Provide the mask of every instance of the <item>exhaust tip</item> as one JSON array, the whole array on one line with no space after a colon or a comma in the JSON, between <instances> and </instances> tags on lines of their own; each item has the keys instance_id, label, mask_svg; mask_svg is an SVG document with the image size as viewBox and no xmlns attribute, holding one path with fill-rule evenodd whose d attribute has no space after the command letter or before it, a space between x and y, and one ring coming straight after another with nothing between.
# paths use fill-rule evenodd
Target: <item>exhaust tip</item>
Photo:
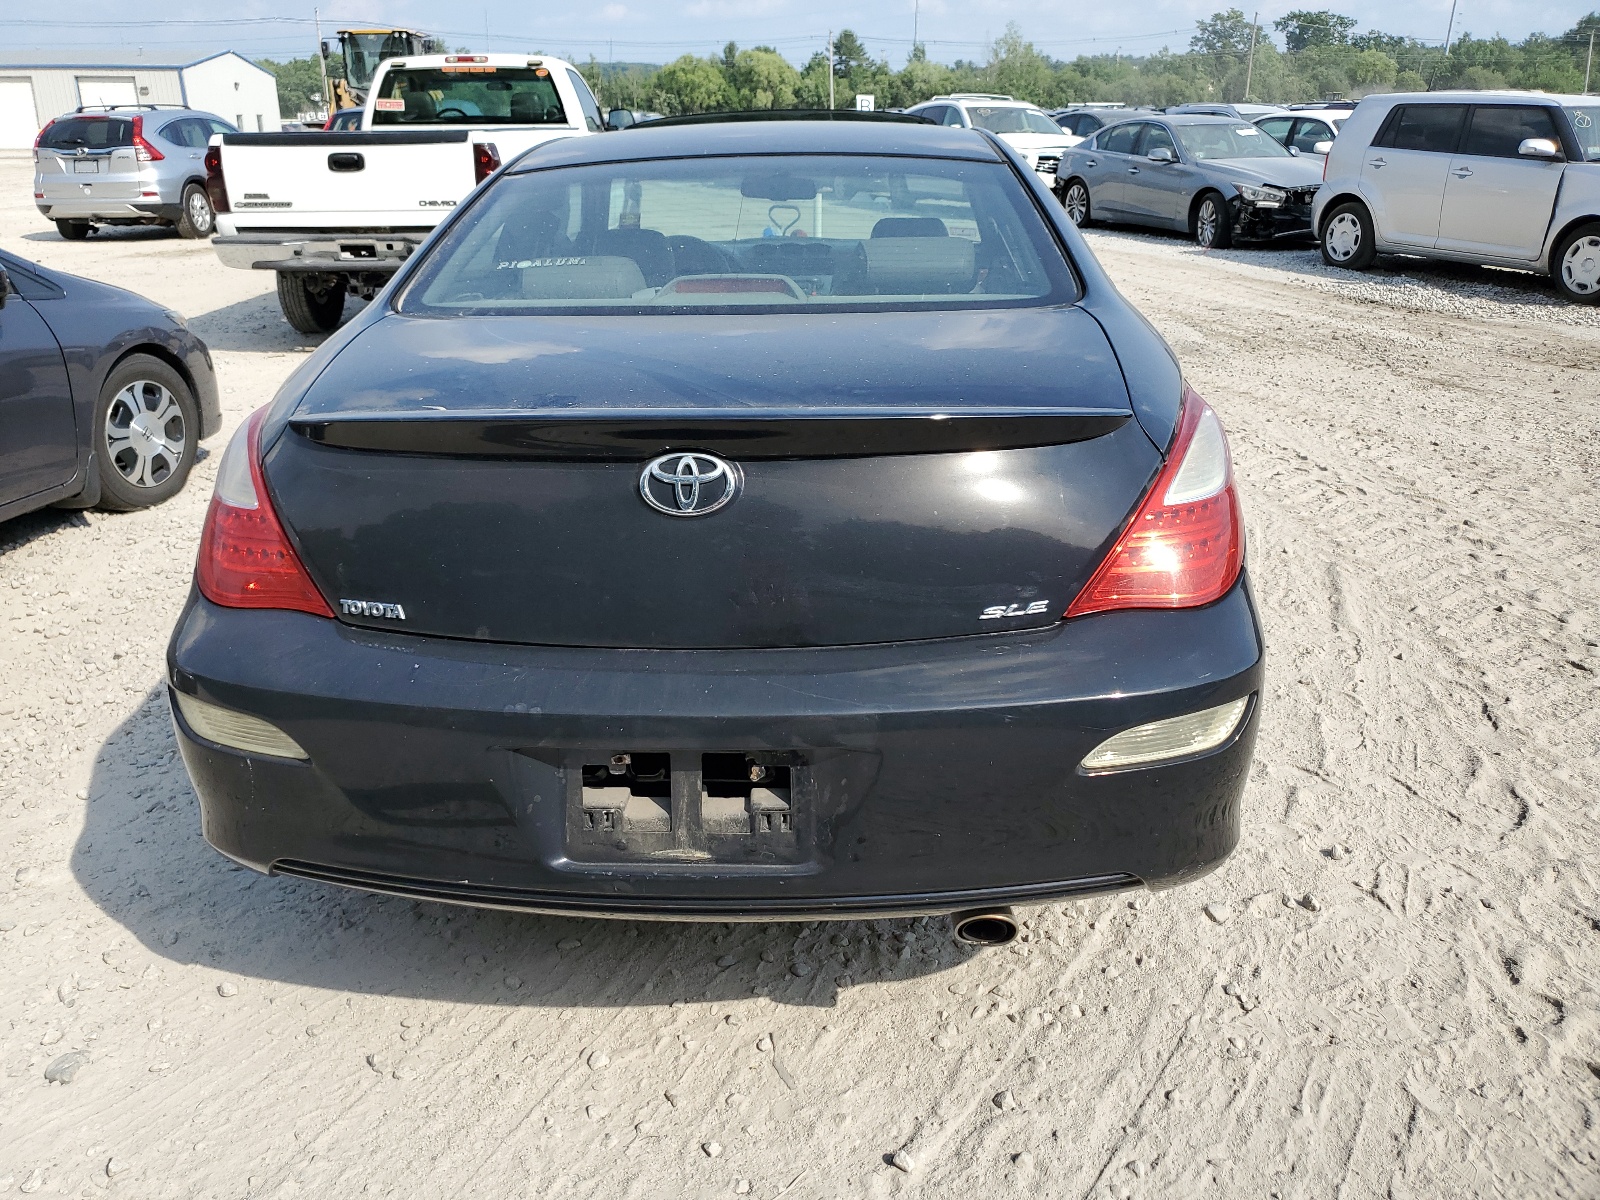
<instances>
[{"instance_id":1,"label":"exhaust tip","mask_svg":"<svg viewBox=\"0 0 1600 1200\"><path fill-rule=\"evenodd\" d=\"M1003 946L1015 940L1019 931L1019 925L1010 907L986 910L975 910L957 914L953 919L954 932L958 941L968 945L987 947Z\"/></svg>"}]
</instances>

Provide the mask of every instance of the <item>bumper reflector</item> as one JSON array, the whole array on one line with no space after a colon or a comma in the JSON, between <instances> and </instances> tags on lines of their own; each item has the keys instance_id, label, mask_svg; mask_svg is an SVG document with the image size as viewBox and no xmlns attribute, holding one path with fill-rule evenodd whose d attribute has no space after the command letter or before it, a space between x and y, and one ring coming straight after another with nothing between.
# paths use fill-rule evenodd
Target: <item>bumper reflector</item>
<instances>
[{"instance_id":1,"label":"bumper reflector","mask_svg":"<svg viewBox=\"0 0 1600 1200\"><path fill-rule=\"evenodd\" d=\"M177 705L189 726L202 737L214 743L253 754L303 760L309 757L306 751L282 730L259 718L221 707L180 692L173 692Z\"/></svg>"},{"instance_id":2,"label":"bumper reflector","mask_svg":"<svg viewBox=\"0 0 1600 1200\"><path fill-rule=\"evenodd\" d=\"M1235 732L1249 705L1250 696L1220 706L1135 727L1107 739L1083 759L1081 770L1092 773L1122 770L1189 757L1219 747Z\"/></svg>"}]
</instances>

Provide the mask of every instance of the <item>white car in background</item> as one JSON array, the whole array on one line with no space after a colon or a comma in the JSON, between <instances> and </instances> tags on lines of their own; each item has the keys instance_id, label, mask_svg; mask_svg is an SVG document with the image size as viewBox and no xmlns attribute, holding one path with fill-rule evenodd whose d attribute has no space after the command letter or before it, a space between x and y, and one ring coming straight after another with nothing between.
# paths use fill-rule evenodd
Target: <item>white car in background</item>
<instances>
[{"instance_id":1,"label":"white car in background","mask_svg":"<svg viewBox=\"0 0 1600 1200\"><path fill-rule=\"evenodd\" d=\"M1558 292L1575 303L1600 304L1600 97L1503 91L1380 94L1363 98L1335 141L1324 163L1324 182L1315 199L1314 222L1325 262L1359 271L1372 265L1378 253L1395 253L1549 273Z\"/></svg>"},{"instance_id":2,"label":"white car in background","mask_svg":"<svg viewBox=\"0 0 1600 1200\"><path fill-rule=\"evenodd\" d=\"M1343 125L1351 116L1354 108L1340 107L1319 108L1273 114L1255 119L1254 123L1286 148L1314 161L1322 162Z\"/></svg>"},{"instance_id":3,"label":"white car in background","mask_svg":"<svg viewBox=\"0 0 1600 1200\"><path fill-rule=\"evenodd\" d=\"M1039 107L1006 95L971 93L958 93L935 97L906 111L945 126L982 129L995 134L1015 149L1042 178L1048 187L1054 185L1056 168L1064 151L1084 139L1063 129Z\"/></svg>"}]
</instances>

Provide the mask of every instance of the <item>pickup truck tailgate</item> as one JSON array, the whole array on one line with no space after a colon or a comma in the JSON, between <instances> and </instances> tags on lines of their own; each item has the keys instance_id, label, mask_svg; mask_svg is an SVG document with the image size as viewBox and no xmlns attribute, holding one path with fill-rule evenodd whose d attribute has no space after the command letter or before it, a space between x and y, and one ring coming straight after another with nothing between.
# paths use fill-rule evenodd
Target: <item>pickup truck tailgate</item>
<instances>
[{"instance_id":1,"label":"pickup truck tailgate","mask_svg":"<svg viewBox=\"0 0 1600 1200\"><path fill-rule=\"evenodd\" d=\"M373 133L250 133L220 135L222 171L236 227L263 231L281 228L411 229L432 227L476 185L470 130L442 130L425 132Z\"/></svg>"}]
</instances>

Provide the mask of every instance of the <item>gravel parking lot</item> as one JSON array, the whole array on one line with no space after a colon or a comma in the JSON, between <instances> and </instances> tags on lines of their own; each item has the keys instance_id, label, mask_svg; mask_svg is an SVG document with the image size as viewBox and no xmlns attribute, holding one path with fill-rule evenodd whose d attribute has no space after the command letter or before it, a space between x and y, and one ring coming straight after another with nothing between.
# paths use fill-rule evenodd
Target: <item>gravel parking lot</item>
<instances>
[{"instance_id":1,"label":"gravel parking lot","mask_svg":"<svg viewBox=\"0 0 1600 1200\"><path fill-rule=\"evenodd\" d=\"M166 715L161 671L222 444L311 348L279 317L270 276L222 269L206 244L136 229L67 244L31 207L27 155L0 156L0 244L24 257L136 290L185 313L217 357L227 424L181 496L157 510L126 515L45 511L0 529L0 1194L160 1197L891 1196L1592 1197L1600 1193L1600 725L1599 312L1570 307L1532 277L1423 264L1356 277L1326 270L1311 250L1201 252L1163 236L1092 231L1095 253L1167 337L1230 429L1247 510L1250 562L1271 656L1243 845L1221 870L1187 889L1027 910L1024 940L1003 951L958 950L937 920L831 925L683 925L538 919L366 896L237 870L206 847Z\"/></svg>"}]
</instances>

